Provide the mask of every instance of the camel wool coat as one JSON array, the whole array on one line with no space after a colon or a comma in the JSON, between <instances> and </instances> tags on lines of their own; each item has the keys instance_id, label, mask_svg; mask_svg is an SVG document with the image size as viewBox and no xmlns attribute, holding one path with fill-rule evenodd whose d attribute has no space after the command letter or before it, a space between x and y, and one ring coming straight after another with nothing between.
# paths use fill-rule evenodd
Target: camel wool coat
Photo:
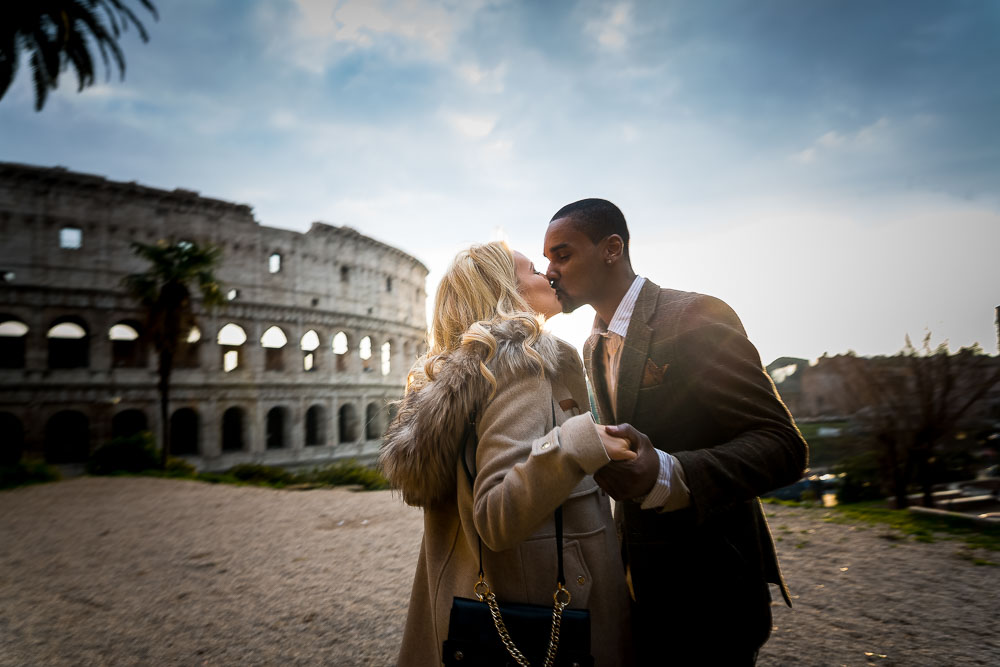
<instances>
[{"instance_id":1,"label":"camel wool coat","mask_svg":"<svg viewBox=\"0 0 1000 667\"><path fill-rule=\"evenodd\" d=\"M563 505L565 574L573 608L589 608L592 622L592 653L598 666L627 664L630 648L629 605L618 541L608 499L589 475L609 461L590 414L584 373L578 353L566 343L544 332L529 346L541 357L544 375L536 359L523 348L527 333L524 323L512 320L490 326L497 341L496 354L489 359L484 345L473 343L453 352L437 368L433 378L415 381L385 435L379 463L388 480L408 504L424 508L424 529L398 663L402 667L441 665L441 644L447 637L452 597L474 598L473 588L478 579L480 538L485 579L500 601L551 605L557 579L554 510ZM473 421L478 438L474 461L465 442ZM495 394L479 369L483 361L497 381ZM461 459L464 454L476 479L471 488Z\"/></svg>"}]
</instances>

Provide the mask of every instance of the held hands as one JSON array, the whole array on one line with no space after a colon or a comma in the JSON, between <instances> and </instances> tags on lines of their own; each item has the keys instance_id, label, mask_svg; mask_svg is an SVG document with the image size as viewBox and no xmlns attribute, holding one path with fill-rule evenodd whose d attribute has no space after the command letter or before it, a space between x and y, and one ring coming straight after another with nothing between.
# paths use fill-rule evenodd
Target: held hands
<instances>
[{"instance_id":1,"label":"held hands","mask_svg":"<svg viewBox=\"0 0 1000 667\"><path fill-rule=\"evenodd\" d=\"M628 441L621 437L617 437L610 434L604 426L596 425L598 434L609 458L613 461L627 461L636 458L637 454L632 450Z\"/></svg>"},{"instance_id":2,"label":"held hands","mask_svg":"<svg viewBox=\"0 0 1000 667\"><path fill-rule=\"evenodd\" d=\"M622 458L617 459L608 451L612 461L601 468L594 474L594 479L602 489L616 500L628 500L647 495L653 487L658 477L660 466L659 456L647 436L628 424L604 426L604 431L615 440L626 439L634 455L628 459Z\"/></svg>"}]
</instances>

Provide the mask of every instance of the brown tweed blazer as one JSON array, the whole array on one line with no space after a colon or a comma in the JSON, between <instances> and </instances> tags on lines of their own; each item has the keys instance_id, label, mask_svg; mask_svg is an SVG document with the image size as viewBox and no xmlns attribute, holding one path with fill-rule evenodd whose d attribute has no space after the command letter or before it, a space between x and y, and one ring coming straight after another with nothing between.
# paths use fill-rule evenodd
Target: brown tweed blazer
<instances>
[{"instance_id":1,"label":"brown tweed blazer","mask_svg":"<svg viewBox=\"0 0 1000 667\"><path fill-rule=\"evenodd\" d=\"M614 411L608 403L602 363L595 363L595 351L590 340L584 348L584 360L602 423L629 423L648 436L654 446L675 456L681 463L691 495L691 506L675 512L642 511L636 502L621 502L623 555L629 563L637 602L668 594L664 584L681 574L701 594L732 596L761 585L762 580L780 585L785 602L791 605L758 495L799 480L807 463L807 447L733 310L721 300L701 294L663 289L647 280L640 291L622 350Z\"/></svg>"}]
</instances>

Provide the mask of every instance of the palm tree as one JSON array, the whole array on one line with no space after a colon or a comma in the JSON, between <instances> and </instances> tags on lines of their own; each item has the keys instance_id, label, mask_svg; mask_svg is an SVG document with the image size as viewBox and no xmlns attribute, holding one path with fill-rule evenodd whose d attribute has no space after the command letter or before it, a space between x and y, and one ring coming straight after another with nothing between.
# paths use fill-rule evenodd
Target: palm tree
<instances>
[{"instance_id":1,"label":"palm tree","mask_svg":"<svg viewBox=\"0 0 1000 667\"><path fill-rule=\"evenodd\" d=\"M125 59L117 41L130 24L134 25L143 41L148 42L148 33L134 12L121 0L5 0L0 9L0 100L4 96L17 72L21 50L30 55L37 112L44 106L49 90L57 87L59 74L71 64L76 73L80 91L94 83L94 64L91 50L92 42L98 47L106 72L110 77L112 59L124 79ZM138 0L157 20L159 15L150 0Z\"/></svg>"},{"instance_id":2,"label":"palm tree","mask_svg":"<svg viewBox=\"0 0 1000 667\"><path fill-rule=\"evenodd\" d=\"M144 335L149 337L158 355L158 365L162 446L161 464L165 469L169 451L169 426L168 411L170 379L176 354L180 344L188 335L195 323L192 301L192 284L201 294L203 307L210 308L224 302L221 288L213 273L221 258L221 249L215 246L182 241L171 244L161 240L158 244L132 243L132 250L150 263L150 268L146 272L128 275L123 280L124 288L141 303L146 315Z\"/></svg>"}]
</instances>

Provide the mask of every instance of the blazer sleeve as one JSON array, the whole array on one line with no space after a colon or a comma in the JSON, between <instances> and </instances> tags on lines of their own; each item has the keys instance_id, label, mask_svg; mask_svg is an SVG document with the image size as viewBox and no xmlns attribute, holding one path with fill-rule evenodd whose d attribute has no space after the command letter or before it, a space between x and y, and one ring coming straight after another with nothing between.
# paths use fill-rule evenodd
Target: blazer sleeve
<instances>
[{"instance_id":1,"label":"blazer sleeve","mask_svg":"<svg viewBox=\"0 0 1000 667\"><path fill-rule=\"evenodd\" d=\"M539 377L521 377L501 384L496 394L481 413L478 426L479 440L476 456L477 473L473 490L474 524L484 544L493 551L509 550L531 535L565 500L585 475L592 474L609 460L589 412L569 418L560 426L552 427L551 387L546 379Z\"/></svg>"},{"instance_id":2,"label":"blazer sleeve","mask_svg":"<svg viewBox=\"0 0 1000 667\"><path fill-rule=\"evenodd\" d=\"M757 350L748 339L738 317L727 304L712 297L704 297L683 320L687 325L676 338L674 358L700 411L717 426L718 440L702 448L673 453L683 468L692 503L700 521L719 510L798 481L807 463L807 446L761 363Z\"/></svg>"}]
</instances>

